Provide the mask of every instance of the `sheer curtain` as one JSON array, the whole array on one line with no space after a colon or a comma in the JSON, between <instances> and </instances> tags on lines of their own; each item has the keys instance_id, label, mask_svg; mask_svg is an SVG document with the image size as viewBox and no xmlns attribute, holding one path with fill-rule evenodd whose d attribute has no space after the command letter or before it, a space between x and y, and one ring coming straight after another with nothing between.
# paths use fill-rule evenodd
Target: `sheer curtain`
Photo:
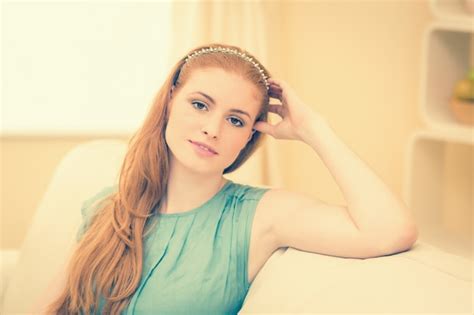
<instances>
[{"instance_id":1,"label":"sheer curtain","mask_svg":"<svg viewBox=\"0 0 474 315\"><path fill-rule=\"evenodd\" d=\"M172 9L172 20L170 65L174 64L178 59L185 55L188 51L196 46L214 42L219 42L242 47L251 53L266 67L267 58L267 49L265 29L265 16L263 8L263 2L259 1L246 2L206 1L204 2L174 2ZM282 186L282 176L278 162L278 155L276 140L267 134L264 143L241 168L225 177L238 182L253 185ZM275 123L275 117L269 114L270 123Z\"/></svg>"}]
</instances>

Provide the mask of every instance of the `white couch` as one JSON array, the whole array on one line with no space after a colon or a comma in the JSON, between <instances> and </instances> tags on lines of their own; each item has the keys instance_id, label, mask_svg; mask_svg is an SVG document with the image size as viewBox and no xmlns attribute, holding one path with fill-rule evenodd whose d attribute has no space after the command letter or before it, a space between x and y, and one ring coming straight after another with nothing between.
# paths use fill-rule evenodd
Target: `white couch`
<instances>
[{"instance_id":1,"label":"white couch","mask_svg":"<svg viewBox=\"0 0 474 315\"><path fill-rule=\"evenodd\" d=\"M472 268L474 261L448 253L425 242L420 239L410 251L393 255L367 259L352 259L309 253L290 248L277 250L258 274L251 286L240 314L309 313L457 313L473 314ZM126 149L126 143L118 140L96 140L79 145L67 154L60 163L36 212L21 249L17 251L3 251L1 255L1 314L19 314L26 313L63 262L64 257L75 241L75 235L81 221L80 209L82 202L105 186L118 181L118 174Z\"/></svg>"}]
</instances>

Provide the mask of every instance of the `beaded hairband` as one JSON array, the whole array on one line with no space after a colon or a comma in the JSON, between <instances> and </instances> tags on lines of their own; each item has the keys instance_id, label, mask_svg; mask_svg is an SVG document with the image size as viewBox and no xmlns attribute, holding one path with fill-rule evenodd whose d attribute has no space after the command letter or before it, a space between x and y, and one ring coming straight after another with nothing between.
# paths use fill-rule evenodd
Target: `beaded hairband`
<instances>
[{"instance_id":1,"label":"beaded hairband","mask_svg":"<svg viewBox=\"0 0 474 315\"><path fill-rule=\"evenodd\" d=\"M253 61L253 58L249 57L245 53L237 51L238 50L228 48L220 47L210 47L208 48L202 48L202 49L191 54L186 57L185 62L186 63L190 59L205 53L220 52L232 54L236 55L249 62L253 64L253 66L257 68L258 72L259 71L263 78L267 91L269 90L269 84L267 80L268 78L257 62Z\"/></svg>"}]
</instances>

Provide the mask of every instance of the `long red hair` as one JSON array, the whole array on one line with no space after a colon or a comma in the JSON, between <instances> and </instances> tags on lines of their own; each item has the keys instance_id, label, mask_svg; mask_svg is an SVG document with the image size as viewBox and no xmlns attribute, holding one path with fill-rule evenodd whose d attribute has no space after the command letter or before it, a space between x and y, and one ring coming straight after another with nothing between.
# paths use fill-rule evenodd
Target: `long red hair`
<instances>
[{"instance_id":1,"label":"long red hair","mask_svg":"<svg viewBox=\"0 0 474 315\"><path fill-rule=\"evenodd\" d=\"M267 121L269 97L261 75L251 63L235 55L224 53L209 53L191 59L185 63L186 55L176 64L155 97L150 110L142 125L129 141L127 152L120 170L118 191L97 202L97 210L70 259L67 271L67 283L59 297L48 306L47 313L60 314L98 313L100 297L106 300L102 312L106 314L119 314L127 308L133 295L137 289L141 279L143 260L143 239L146 234L148 220L153 214L154 209L158 209L165 192L169 176L169 152L164 136L168 118L168 107L171 87L175 86L174 94L183 86L192 71L199 68L216 67L238 74L256 85L261 94L261 109L255 121ZM245 162L258 147L263 139L261 134L257 130L233 163L224 170L223 174L233 172ZM236 46L215 43L210 45L200 46L190 51L187 55L206 47L225 47L243 52L258 62L256 58L248 52ZM266 75L270 77L268 71L259 63Z\"/></svg>"}]
</instances>

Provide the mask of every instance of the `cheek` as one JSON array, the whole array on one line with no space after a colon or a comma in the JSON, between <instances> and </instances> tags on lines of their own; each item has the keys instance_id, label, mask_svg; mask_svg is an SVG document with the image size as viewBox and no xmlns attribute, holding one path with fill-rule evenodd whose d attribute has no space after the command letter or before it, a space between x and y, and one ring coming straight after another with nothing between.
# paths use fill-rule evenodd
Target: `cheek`
<instances>
[{"instance_id":1,"label":"cheek","mask_svg":"<svg viewBox=\"0 0 474 315\"><path fill-rule=\"evenodd\" d=\"M247 143L247 137L240 135L236 135L229 140L231 141L226 141L226 144L225 151L234 156L237 157L241 150L244 149Z\"/></svg>"},{"instance_id":2,"label":"cheek","mask_svg":"<svg viewBox=\"0 0 474 315\"><path fill-rule=\"evenodd\" d=\"M168 146L173 147L173 146L178 139L182 137L183 126L183 122L181 120L182 115L178 112L175 110L171 110L173 111L170 111L168 120L165 133L165 138L168 145Z\"/></svg>"},{"instance_id":3,"label":"cheek","mask_svg":"<svg viewBox=\"0 0 474 315\"><path fill-rule=\"evenodd\" d=\"M177 107L173 107L169 114L168 124L167 124L173 134L179 134L185 132L187 128L193 126L197 120L189 112L185 111L181 105Z\"/></svg>"}]
</instances>

